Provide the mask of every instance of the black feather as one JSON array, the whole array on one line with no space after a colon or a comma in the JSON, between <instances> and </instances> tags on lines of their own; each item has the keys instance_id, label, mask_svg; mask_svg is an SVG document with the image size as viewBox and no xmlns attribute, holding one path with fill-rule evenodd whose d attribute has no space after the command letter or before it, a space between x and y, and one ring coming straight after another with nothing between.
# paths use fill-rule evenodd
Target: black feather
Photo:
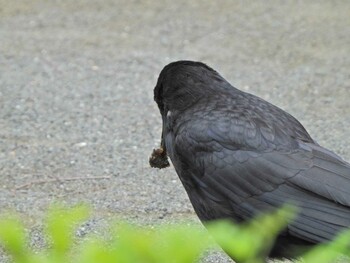
<instances>
[{"instance_id":1,"label":"black feather","mask_svg":"<svg viewBox=\"0 0 350 263\"><path fill-rule=\"evenodd\" d=\"M294 204L300 209L299 214L280 235L270 253L270 257L291 257L299 255L293 252L295 247L315 244L330 241L336 234L350 226L350 165L332 152L318 145L310 136L304 128L294 117L277 107L253 95L240 91L232 86L214 70L201 62L179 61L167 65L161 72L153 94L160 110L163 120L162 142L188 194L194 208L200 219L204 221L222 218L229 218L238 222L243 222L258 214L277 208L286 203Z\"/></svg>"}]
</instances>

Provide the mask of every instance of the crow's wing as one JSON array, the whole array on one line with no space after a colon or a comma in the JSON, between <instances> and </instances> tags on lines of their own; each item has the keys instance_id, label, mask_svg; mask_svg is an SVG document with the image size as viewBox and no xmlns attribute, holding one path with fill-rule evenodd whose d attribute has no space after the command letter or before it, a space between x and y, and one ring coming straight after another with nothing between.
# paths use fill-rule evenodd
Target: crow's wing
<instances>
[{"instance_id":1,"label":"crow's wing","mask_svg":"<svg viewBox=\"0 0 350 263\"><path fill-rule=\"evenodd\" d=\"M193 187L193 191L200 191L203 201L191 200L192 202L204 202L209 201L217 206L229 204L232 209L234 218L243 220L248 219L261 212L279 207L287 202L297 205L300 209L299 217L287 226L289 234L312 242L323 242L332 239L336 233L350 226L350 166L338 156L326 149L312 143L295 140L292 148L288 142L285 148L269 147L262 151L255 150L252 144L247 147L237 148L236 136L240 141L239 145L245 140L234 134L228 137L229 133L211 132L193 125L184 125L176 134L168 136L168 145L173 143L172 153L174 165L186 188L187 183ZM186 189L189 193L192 189ZM274 143L271 141L264 144Z\"/></svg>"}]
</instances>

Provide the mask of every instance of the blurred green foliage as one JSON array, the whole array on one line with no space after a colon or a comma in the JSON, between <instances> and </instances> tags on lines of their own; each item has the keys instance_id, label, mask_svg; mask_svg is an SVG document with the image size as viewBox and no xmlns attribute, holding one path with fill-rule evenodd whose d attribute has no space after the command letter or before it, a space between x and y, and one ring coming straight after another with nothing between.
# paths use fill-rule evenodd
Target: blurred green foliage
<instances>
[{"instance_id":1,"label":"blurred green foliage","mask_svg":"<svg viewBox=\"0 0 350 263\"><path fill-rule=\"evenodd\" d=\"M47 240L47 247L39 251L34 251L29 247L26 232L23 225L14 215L3 215L0 220L0 244L10 256L14 263L64 263L68 262L83 263L114 263L118 262L127 263L189 263L198 262L201 256L209 249L216 249L218 244L233 258L239 262L252 263L259 263L264 262L267 254L273 243L275 237L279 231L285 227L288 221L296 212L287 207L269 214L259 216L247 224L237 225L227 221L212 222L207 224L207 232L203 227L192 224L187 224L167 226L143 227L133 225L126 223L118 223L112 226L109 237L90 236L77 243L74 234L78 226L88 219L89 211L84 205L70 208L55 206L49 210L45 227L45 233ZM317 247L306 254L302 262L309 263L320 263L333 262L342 253L347 254L348 246L350 242L350 233L343 233L333 243Z\"/></svg>"},{"instance_id":2,"label":"blurred green foliage","mask_svg":"<svg viewBox=\"0 0 350 263\"><path fill-rule=\"evenodd\" d=\"M264 262L270 250L277 235L287 224L294 216L296 211L291 207L287 206L272 213L258 216L253 220L245 224L237 225L227 221L220 221L207 224L207 227L210 233L225 252L238 262L255 263L259 263Z\"/></svg>"}]
</instances>

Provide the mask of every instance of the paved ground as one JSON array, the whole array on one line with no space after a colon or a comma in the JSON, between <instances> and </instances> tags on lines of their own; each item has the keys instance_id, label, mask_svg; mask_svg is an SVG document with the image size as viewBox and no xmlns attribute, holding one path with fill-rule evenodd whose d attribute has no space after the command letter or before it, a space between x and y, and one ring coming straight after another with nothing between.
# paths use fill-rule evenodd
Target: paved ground
<instances>
[{"instance_id":1,"label":"paved ground","mask_svg":"<svg viewBox=\"0 0 350 263\"><path fill-rule=\"evenodd\" d=\"M152 93L158 74L164 65L174 60L187 59L204 61L219 71L237 87L261 96L290 112L302 122L317 141L350 160L350 55L350 1L169 1L55 0L50 1L38 0L0 0L0 210L12 209L17 211L32 225L40 224L44 211L54 199L70 204L84 202L94 206L94 223L113 217L120 217L152 223L184 219L197 220L177 177L172 168L160 171L148 167L148 160L152 148L158 145L161 127L160 117ZM206 262L231 262L225 256L214 254Z\"/></svg>"}]
</instances>

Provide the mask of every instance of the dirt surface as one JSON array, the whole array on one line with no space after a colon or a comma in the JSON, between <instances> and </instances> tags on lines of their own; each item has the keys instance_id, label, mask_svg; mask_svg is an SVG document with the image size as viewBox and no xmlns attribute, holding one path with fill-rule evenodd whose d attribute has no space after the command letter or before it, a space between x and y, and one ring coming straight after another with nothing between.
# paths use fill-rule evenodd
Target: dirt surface
<instances>
[{"instance_id":1,"label":"dirt surface","mask_svg":"<svg viewBox=\"0 0 350 263\"><path fill-rule=\"evenodd\" d=\"M14 209L32 226L40 225L46 209L55 199L67 204L88 203L94 208L93 218L86 228L91 229L111 218L121 217L126 219L150 223L184 220L197 220L185 193L172 167L163 170L151 169L147 163L152 149L159 145L161 126L159 112L153 100L153 90L158 74L164 65L174 60L187 59L203 61L217 70L237 87L260 96L290 112L301 121L318 142L350 160L350 15L350 1L120 1L104 0L50 1L0 0L0 210ZM232 262L225 256L217 253L210 256L205 262Z\"/></svg>"}]
</instances>

